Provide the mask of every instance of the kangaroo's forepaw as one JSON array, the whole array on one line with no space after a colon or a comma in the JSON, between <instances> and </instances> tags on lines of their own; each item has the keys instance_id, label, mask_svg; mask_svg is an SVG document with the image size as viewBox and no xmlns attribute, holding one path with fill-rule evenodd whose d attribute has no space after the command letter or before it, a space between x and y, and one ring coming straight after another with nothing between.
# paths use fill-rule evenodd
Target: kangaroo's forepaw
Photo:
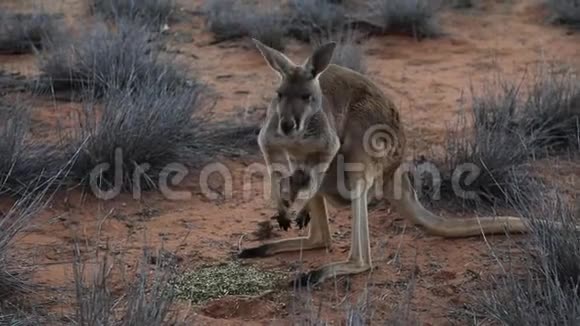
<instances>
[{"instance_id":1,"label":"kangaroo's forepaw","mask_svg":"<svg viewBox=\"0 0 580 326\"><path fill-rule=\"evenodd\" d=\"M298 215L295 220L296 223L300 230L301 229L302 229L308 225L311 219L309 212L306 210L302 210Z\"/></svg>"},{"instance_id":2,"label":"kangaroo's forepaw","mask_svg":"<svg viewBox=\"0 0 580 326\"><path fill-rule=\"evenodd\" d=\"M323 274L322 270L312 270L308 272L299 274L295 279L290 282L290 286L295 287L299 286L302 287L314 286L318 284L322 281L323 281Z\"/></svg>"},{"instance_id":3,"label":"kangaroo's forepaw","mask_svg":"<svg viewBox=\"0 0 580 326\"><path fill-rule=\"evenodd\" d=\"M245 259L250 258L254 258L265 257L269 256L268 249L266 245L261 245L256 247L244 249L238 254L238 258Z\"/></svg>"},{"instance_id":4,"label":"kangaroo's forepaw","mask_svg":"<svg viewBox=\"0 0 580 326\"><path fill-rule=\"evenodd\" d=\"M291 229L292 220L288 217L286 213L280 212L279 212L271 218L277 220L279 227L285 231L287 231L290 227Z\"/></svg>"}]
</instances>

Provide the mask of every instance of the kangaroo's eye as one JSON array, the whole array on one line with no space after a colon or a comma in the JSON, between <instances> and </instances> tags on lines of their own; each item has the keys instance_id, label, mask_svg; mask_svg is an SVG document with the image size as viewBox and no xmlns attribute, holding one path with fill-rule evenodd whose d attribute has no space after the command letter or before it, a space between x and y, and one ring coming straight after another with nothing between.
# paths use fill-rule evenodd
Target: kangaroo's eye
<instances>
[{"instance_id":1,"label":"kangaroo's eye","mask_svg":"<svg viewBox=\"0 0 580 326\"><path fill-rule=\"evenodd\" d=\"M282 99L283 95L281 92L276 92L277 96L278 101L279 100Z\"/></svg>"},{"instance_id":2,"label":"kangaroo's eye","mask_svg":"<svg viewBox=\"0 0 580 326\"><path fill-rule=\"evenodd\" d=\"M302 100L307 101L311 101L312 97L312 95L310 94L304 94L300 97L302 97Z\"/></svg>"}]
</instances>

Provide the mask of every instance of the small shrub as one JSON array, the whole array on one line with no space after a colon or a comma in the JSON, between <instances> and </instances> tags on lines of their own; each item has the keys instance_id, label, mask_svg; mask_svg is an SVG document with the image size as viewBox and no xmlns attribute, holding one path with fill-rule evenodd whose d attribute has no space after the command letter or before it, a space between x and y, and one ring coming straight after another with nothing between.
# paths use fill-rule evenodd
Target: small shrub
<instances>
[{"instance_id":1,"label":"small shrub","mask_svg":"<svg viewBox=\"0 0 580 326\"><path fill-rule=\"evenodd\" d=\"M203 124L207 121L200 113L205 106L204 97L204 86L200 84L169 91L162 82L157 81L144 86L139 90L110 90L103 100L102 108L94 102L87 102L79 120L75 137L77 145L87 139L79 158L72 170L72 176L86 185L96 186L105 190L130 190L137 186L143 189L151 189L155 187L163 170L171 164L184 164L188 166L203 159L203 152L194 150L197 143L203 141Z\"/></svg>"},{"instance_id":2,"label":"small shrub","mask_svg":"<svg viewBox=\"0 0 580 326\"><path fill-rule=\"evenodd\" d=\"M160 53L153 45L151 41L151 34L147 32L146 28L130 23L118 22L116 31L111 31L104 25L91 26L87 31L78 37L66 42L52 44L50 52L40 57L40 68L43 74L42 79L48 82L48 86L41 83L40 91L58 91L93 92L95 96L101 96L105 94L107 89L140 88L149 83L162 83L168 88L178 87L186 83L185 77L175 67L160 59Z\"/></svg>"},{"instance_id":3,"label":"small shrub","mask_svg":"<svg viewBox=\"0 0 580 326\"><path fill-rule=\"evenodd\" d=\"M240 38L246 36L248 31L244 26L241 16L246 13L242 13L238 2L234 0L210 0L205 3L203 10L205 14L207 27L214 35L217 41L222 41Z\"/></svg>"},{"instance_id":4,"label":"small shrub","mask_svg":"<svg viewBox=\"0 0 580 326\"><path fill-rule=\"evenodd\" d=\"M138 90L109 90L108 94L98 102L94 101L87 101L72 135L72 149L82 148L72 169L70 178L99 191L117 193L121 191L157 190L162 177L170 179L177 172L188 172L188 168L198 168L220 154L231 155L241 155L244 148L253 147L257 137L258 127L251 124L244 125L230 120L211 122L211 98L205 85L198 83L172 90L167 89L162 82L156 81Z\"/></svg>"},{"instance_id":5,"label":"small shrub","mask_svg":"<svg viewBox=\"0 0 580 326\"><path fill-rule=\"evenodd\" d=\"M546 68L541 67L533 73L531 83L526 92L522 94L524 98L521 102L520 107L516 109L518 114L516 123L526 137L530 138L532 147L535 156L555 155L573 152L577 153L580 146L580 81L571 70L556 73Z\"/></svg>"},{"instance_id":6,"label":"small shrub","mask_svg":"<svg viewBox=\"0 0 580 326\"><path fill-rule=\"evenodd\" d=\"M57 38L60 34L59 23L55 17L51 15L38 13L30 14L12 14L4 12L0 12L0 53L9 54L16 54L31 53L36 49L40 49L44 47L45 43L53 38Z\"/></svg>"},{"instance_id":7,"label":"small shrub","mask_svg":"<svg viewBox=\"0 0 580 326\"><path fill-rule=\"evenodd\" d=\"M291 19L289 25L289 34L298 39L304 41L310 41L312 36L321 35L332 33L343 28L347 22L347 15L345 7L341 4L337 4L327 0L292 0L289 2L290 10L290 15Z\"/></svg>"},{"instance_id":8,"label":"small shrub","mask_svg":"<svg viewBox=\"0 0 580 326\"><path fill-rule=\"evenodd\" d=\"M59 147L43 143L30 139L28 132L30 127L30 110L23 106L14 106L0 101L0 195L6 195L18 197L45 185L50 180L58 175L66 161Z\"/></svg>"},{"instance_id":9,"label":"small shrub","mask_svg":"<svg viewBox=\"0 0 580 326\"><path fill-rule=\"evenodd\" d=\"M491 283L492 289L474 299L478 304L479 314L504 325L577 325L580 320L580 298L578 290L580 283L580 239L576 231L577 219L565 199L558 196L553 192L544 192L536 191L537 198L532 205L519 208L522 215L529 218L532 231L529 238L522 246L520 253L522 266L509 266L514 268L506 269ZM562 228L549 224L554 222L561 223Z\"/></svg>"},{"instance_id":10,"label":"small shrub","mask_svg":"<svg viewBox=\"0 0 580 326\"><path fill-rule=\"evenodd\" d=\"M175 0L90 0L90 8L92 13L100 15L106 19L129 21L136 23L142 23L148 26L153 26L158 27L169 22L176 9Z\"/></svg>"},{"instance_id":11,"label":"small shrub","mask_svg":"<svg viewBox=\"0 0 580 326\"><path fill-rule=\"evenodd\" d=\"M380 26L384 33L399 33L410 34L417 38L434 37L441 34L440 28L437 19L439 11L439 6L437 1L425 0L374 0L370 2L370 14L373 20Z\"/></svg>"},{"instance_id":12,"label":"small shrub","mask_svg":"<svg viewBox=\"0 0 580 326\"><path fill-rule=\"evenodd\" d=\"M533 161L547 156L578 153L580 129L580 85L570 72L554 74L542 68L534 71L531 79L516 83L500 79L494 83L487 84L483 93L479 96L473 92L472 106L468 116L461 116L457 125L448 131L445 156L439 194L447 199L457 199L458 192L453 189L459 186L473 195L467 200L461 199L462 203L508 206L523 203L514 203L513 200L525 199L525 195L530 193L530 184L534 179L530 174L530 166ZM464 176L459 171L467 168L476 174L469 175L467 169ZM422 186L427 189L435 185Z\"/></svg>"},{"instance_id":13,"label":"small shrub","mask_svg":"<svg viewBox=\"0 0 580 326\"><path fill-rule=\"evenodd\" d=\"M269 46L282 51L286 46L285 37L287 31L287 22L280 8L276 6L265 9L261 9L250 5L240 4L239 2L230 0L213 0L206 2L204 10L206 16L208 29L211 31L218 42L240 38L248 36L259 40Z\"/></svg>"},{"instance_id":14,"label":"small shrub","mask_svg":"<svg viewBox=\"0 0 580 326\"><path fill-rule=\"evenodd\" d=\"M280 51L284 50L286 43L285 36L286 38L287 29L286 22L280 10L281 9L271 9L263 12L254 13L253 15L248 15L248 19L245 24L250 36L275 49Z\"/></svg>"},{"instance_id":15,"label":"small shrub","mask_svg":"<svg viewBox=\"0 0 580 326\"><path fill-rule=\"evenodd\" d=\"M0 69L0 98L7 93L12 92L20 92L28 90L32 81L27 78L19 73L4 71ZM1 99L0 101L0 111L2 108Z\"/></svg>"},{"instance_id":16,"label":"small shrub","mask_svg":"<svg viewBox=\"0 0 580 326\"><path fill-rule=\"evenodd\" d=\"M148 325L165 325L176 321L175 317L170 310L173 304L175 296L173 289L168 283L171 278L172 272L163 269L161 260L157 260L152 274L149 270L150 253L146 250L139 264L139 269L135 279L126 284L128 288L126 294L119 298L114 297L110 286L112 266L107 257L98 258L97 269L89 280L85 279L85 266L81 263L80 250L75 244L73 269L74 275L76 299L75 307L76 309L75 322L80 325L96 326L101 325L129 326Z\"/></svg>"},{"instance_id":17,"label":"small shrub","mask_svg":"<svg viewBox=\"0 0 580 326\"><path fill-rule=\"evenodd\" d=\"M356 31L349 29L320 38L313 42L316 47L324 43L333 41L337 43L333 56L332 63L348 68L363 74L366 72L366 68L362 46L357 42L356 35Z\"/></svg>"},{"instance_id":18,"label":"small shrub","mask_svg":"<svg viewBox=\"0 0 580 326\"><path fill-rule=\"evenodd\" d=\"M60 171L50 179L32 182L36 185L39 185L31 190L21 194L7 211L0 211L0 317L3 309L11 305L5 305L19 295L30 292L33 286L26 281L26 270L18 270L8 253L15 238L28 226L39 211L40 211L50 202L52 193L58 185L61 174L66 175L68 169L67 165L62 165ZM4 187L5 177L0 182L0 187Z\"/></svg>"},{"instance_id":19,"label":"small shrub","mask_svg":"<svg viewBox=\"0 0 580 326\"><path fill-rule=\"evenodd\" d=\"M470 9L475 7L479 5L480 1L478 0L450 0L449 2L452 8L457 9Z\"/></svg>"},{"instance_id":20,"label":"small shrub","mask_svg":"<svg viewBox=\"0 0 580 326\"><path fill-rule=\"evenodd\" d=\"M576 0L547 0L549 6L554 14L556 21L563 24L574 25L572 26L580 27L580 1Z\"/></svg>"},{"instance_id":21,"label":"small shrub","mask_svg":"<svg viewBox=\"0 0 580 326\"><path fill-rule=\"evenodd\" d=\"M443 163L438 164L441 168L440 184L422 185L424 189L439 191L438 195L446 202L455 202L461 206L473 208L480 207L504 207L512 205L514 200L521 199L520 194L528 193L530 185L529 181L533 179L529 172L528 160L530 152L527 145L520 135L508 128L510 120L510 110L487 110L478 104L474 98L475 103L466 117L462 115L456 124L447 130L446 143ZM428 201L433 198L426 198Z\"/></svg>"}]
</instances>

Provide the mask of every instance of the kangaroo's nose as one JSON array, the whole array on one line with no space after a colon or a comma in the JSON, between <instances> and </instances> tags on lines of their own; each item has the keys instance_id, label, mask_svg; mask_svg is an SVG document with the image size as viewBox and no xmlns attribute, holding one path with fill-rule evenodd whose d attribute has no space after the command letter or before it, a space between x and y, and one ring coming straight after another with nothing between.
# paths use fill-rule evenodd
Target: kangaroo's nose
<instances>
[{"instance_id":1,"label":"kangaroo's nose","mask_svg":"<svg viewBox=\"0 0 580 326\"><path fill-rule=\"evenodd\" d=\"M283 133L287 135L291 133L296 127L296 125L294 121L289 119L290 120L285 120L287 119L280 121L280 128Z\"/></svg>"}]
</instances>

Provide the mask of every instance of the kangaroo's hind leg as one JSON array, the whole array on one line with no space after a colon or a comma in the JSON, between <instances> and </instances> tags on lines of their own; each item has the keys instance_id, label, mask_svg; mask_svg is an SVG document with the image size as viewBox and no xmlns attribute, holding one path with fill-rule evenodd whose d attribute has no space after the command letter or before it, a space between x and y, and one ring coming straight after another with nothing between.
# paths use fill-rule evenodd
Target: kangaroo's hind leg
<instances>
[{"instance_id":1,"label":"kangaroo's hind leg","mask_svg":"<svg viewBox=\"0 0 580 326\"><path fill-rule=\"evenodd\" d=\"M351 207L352 217L351 224L352 226L351 247L348 259L346 261L330 263L319 268L299 276L296 281L302 285L315 284L323 281L328 278L336 276L362 273L372 268L370 241L369 235L368 214L368 195L369 187L368 182L365 182L363 173L352 174L349 178L351 186Z\"/></svg>"}]
</instances>

